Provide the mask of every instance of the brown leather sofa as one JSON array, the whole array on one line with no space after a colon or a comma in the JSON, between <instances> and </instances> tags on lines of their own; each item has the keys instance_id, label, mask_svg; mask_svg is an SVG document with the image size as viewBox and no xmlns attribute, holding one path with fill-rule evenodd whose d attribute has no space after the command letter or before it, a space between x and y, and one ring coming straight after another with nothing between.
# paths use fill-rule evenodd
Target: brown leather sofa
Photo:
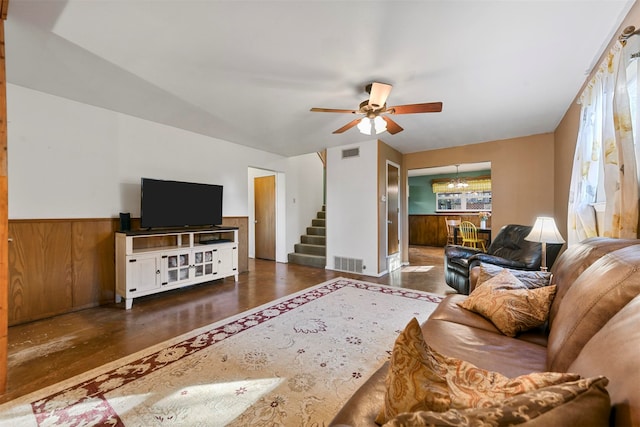
<instances>
[{"instance_id":1,"label":"brown leather sofa","mask_svg":"<svg viewBox=\"0 0 640 427\"><path fill-rule=\"evenodd\" d=\"M525 333L513 338L502 335L491 322L476 314L461 308L455 303L469 297L457 294L447 296L422 326L423 337L430 346L441 353L468 361L479 367L513 377L533 372L555 371L576 373L584 377L606 376L609 380L607 390L610 396L612 408L610 418L610 426L640 426L640 370L639 366L640 343L640 240L594 238L572 246L559 256L551 271L553 275L550 283L557 285L557 291L549 315L548 327ZM383 405L388 361L370 377L344 406L330 424L334 426L376 426L375 419ZM478 276L472 273L472 281Z\"/></svg>"}]
</instances>

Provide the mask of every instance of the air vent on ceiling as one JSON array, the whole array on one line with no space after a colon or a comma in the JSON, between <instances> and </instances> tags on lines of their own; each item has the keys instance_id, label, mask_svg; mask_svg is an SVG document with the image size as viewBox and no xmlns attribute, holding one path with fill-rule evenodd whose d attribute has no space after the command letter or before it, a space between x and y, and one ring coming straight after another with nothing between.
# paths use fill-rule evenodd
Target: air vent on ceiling
<instances>
[{"instance_id":1,"label":"air vent on ceiling","mask_svg":"<svg viewBox=\"0 0 640 427\"><path fill-rule=\"evenodd\" d=\"M359 157L359 147L355 147L357 148L346 149L342 150L342 157L343 159L353 157Z\"/></svg>"},{"instance_id":2,"label":"air vent on ceiling","mask_svg":"<svg viewBox=\"0 0 640 427\"><path fill-rule=\"evenodd\" d=\"M336 270L350 272L359 273L363 273L363 260L359 259L334 256L334 269Z\"/></svg>"}]
</instances>

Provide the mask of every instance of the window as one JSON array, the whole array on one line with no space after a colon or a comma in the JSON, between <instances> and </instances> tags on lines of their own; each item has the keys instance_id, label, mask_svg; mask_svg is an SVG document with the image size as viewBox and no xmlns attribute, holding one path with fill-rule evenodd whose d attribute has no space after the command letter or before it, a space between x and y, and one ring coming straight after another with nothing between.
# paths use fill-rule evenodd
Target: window
<instances>
[{"instance_id":1,"label":"window","mask_svg":"<svg viewBox=\"0 0 640 427\"><path fill-rule=\"evenodd\" d=\"M491 211L492 207L492 195L491 191L476 191L472 192L450 192L436 193L436 199L437 203L436 210L438 212L458 211L461 212L470 211L474 212L481 211Z\"/></svg>"},{"instance_id":2,"label":"window","mask_svg":"<svg viewBox=\"0 0 640 427\"><path fill-rule=\"evenodd\" d=\"M432 182L432 189L436 196L436 212L446 212L450 211L467 212L491 211L492 205L491 178L486 176L472 178L463 178L467 186L463 189L450 188L450 179L434 179Z\"/></svg>"}]
</instances>

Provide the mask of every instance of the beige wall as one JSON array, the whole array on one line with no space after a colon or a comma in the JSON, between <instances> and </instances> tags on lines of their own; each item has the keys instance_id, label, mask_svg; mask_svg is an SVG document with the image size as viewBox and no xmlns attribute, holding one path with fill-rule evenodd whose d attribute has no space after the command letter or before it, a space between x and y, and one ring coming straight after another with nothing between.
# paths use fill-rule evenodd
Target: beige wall
<instances>
[{"instance_id":1,"label":"beige wall","mask_svg":"<svg viewBox=\"0 0 640 427\"><path fill-rule=\"evenodd\" d=\"M565 115L553 133L457 147L449 149L434 150L408 154L404 154L403 187L406 188L406 171L410 169L465 163L488 161L492 162L493 200L492 228L497 229L503 225L511 223L532 224L536 216L543 214L553 215L562 235L566 237L568 196L571 177L571 172L580 119L580 107L576 102L583 90L580 88L575 98L567 108ZM640 3L636 3L632 7L607 47L603 50L603 55L596 63L596 68L624 28L631 25L640 27ZM403 242L404 254L408 254L408 228L405 221L403 232ZM407 199L403 198L403 211L407 213L406 208ZM585 85L593 76L593 72L585 81Z\"/></svg>"},{"instance_id":2,"label":"beige wall","mask_svg":"<svg viewBox=\"0 0 640 427\"><path fill-rule=\"evenodd\" d=\"M555 143L554 154L555 185L554 214L559 229L563 236L567 236L568 195L571 177L571 173L580 120L580 106L576 103L582 92L582 88L570 105L564 117L556 129L554 136ZM605 55L611 48L625 27L632 25L640 28L640 3L634 4L604 51L602 57L596 62L595 69L597 69ZM593 76L594 71L585 81L584 87Z\"/></svg>"},{"instance_id":3,"label":"beige wall","mask_svg":"<svg viewBox=\"0 0 640 427\"><path fill-rule=\"evenodd\" d=\"M556 130L554 136L555 143L554 152L555 185L554 214L558 228L562 235L566 238L567 234L568 199L575 148L579 126L580 118L580 106L574 101Z\"/></svg>"},{"instance_id":4,"label":"beige wall","mask_svg":"<svg viewBox=\"0 0 640 427\"><path fill-rule=\"evenodd\" d=\"M555 190L553 161L554 157L554 134L544 134L449 148L412 153L403 155L403 188L406 188L406 175L408 170L420 168L479 162L491 162L493 214L491 220L494 231L507 224L532 224L539 215L554 215ZM403 249L403 261L408 261L408 226L405 218L402 235ZM402 211L407 212L406 191L402 201Z\"/></svg>"}]
</instances>

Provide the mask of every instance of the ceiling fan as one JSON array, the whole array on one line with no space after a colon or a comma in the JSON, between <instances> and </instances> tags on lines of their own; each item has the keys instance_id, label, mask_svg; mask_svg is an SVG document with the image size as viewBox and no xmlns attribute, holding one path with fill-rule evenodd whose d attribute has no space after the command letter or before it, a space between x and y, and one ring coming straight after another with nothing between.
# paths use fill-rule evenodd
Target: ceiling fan
<instances>
[{"instance_id":1,"label":"ceiling fan","mask_svg":"<svg viewBox=\"0 0 640 427\"><path fill-rule=\"evenodd\" d=\"M358 110L333 109L323 108L311 108L311 112L350 113L364 115L364 118L359 118L352 121L332 133L337 134L342 133L356 125L362 133L369 134L376 134L387 131L392 135L402 131L403 128L385 114L406 114L440 112L442 109L442 102L411 104L387 107L386 101L391 91L392 86L388 84L374 82L366 86L366 90L370 95L369 99L360 103Z\"/></svg>"}]
</instances>

